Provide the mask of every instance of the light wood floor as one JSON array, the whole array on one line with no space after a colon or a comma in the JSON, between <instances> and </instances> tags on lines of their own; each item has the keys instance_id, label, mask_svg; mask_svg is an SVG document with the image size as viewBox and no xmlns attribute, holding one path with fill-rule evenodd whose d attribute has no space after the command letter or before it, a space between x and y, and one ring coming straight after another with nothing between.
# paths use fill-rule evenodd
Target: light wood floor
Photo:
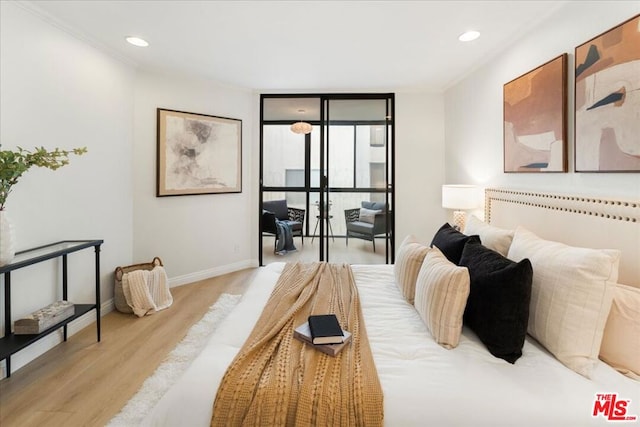
<instances>
[{"instance_id":1,"label":"light wood floor","mask_svg":"<svg viewBox=\"0 0 640 427\"><path fill-rule=\"evenodd\" d=\"M95 325L89 326L11 375L11 377L0 381L0 427L57 426L104 426L127 402L136 392L148 376L152 374L165 357L185 335L189 328L201 318L222 293L242 294L257 269L248 269L242 271L171 289L175 301L171 308L141 319L114 311L102 317L102 339L100 343L96 342Z\"/></svg>"}]
</instances>

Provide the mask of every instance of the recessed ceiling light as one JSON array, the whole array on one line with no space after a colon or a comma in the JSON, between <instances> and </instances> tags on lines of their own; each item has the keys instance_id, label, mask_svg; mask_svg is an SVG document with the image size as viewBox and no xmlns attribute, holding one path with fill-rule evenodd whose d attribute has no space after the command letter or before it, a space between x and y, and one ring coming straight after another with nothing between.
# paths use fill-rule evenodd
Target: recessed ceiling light
<instances>
[{"instance_id":1,"label":"recessed ceiling light","mask_svg":"<svg viewBox=\"0 0 640 427\"><path fill-rule=\"evenodd\" d=\"M480 35L481 34L477 31L472 30L464 33L459 36L459 40L464 42L471 41L477 39Z\"/></svg>"},{"instance_id":2,"label":"recessed ceiling light","mask_svg":"<svg viewBox=\"0 0 640 427\"><path fill-rule=\"evenodd\" d=\"M128 36L125 38L127 42L133 45L140 47L145 47L149 46L149 43L145 40L141 38L133 36Z\"/></svg>"}]
</instances>

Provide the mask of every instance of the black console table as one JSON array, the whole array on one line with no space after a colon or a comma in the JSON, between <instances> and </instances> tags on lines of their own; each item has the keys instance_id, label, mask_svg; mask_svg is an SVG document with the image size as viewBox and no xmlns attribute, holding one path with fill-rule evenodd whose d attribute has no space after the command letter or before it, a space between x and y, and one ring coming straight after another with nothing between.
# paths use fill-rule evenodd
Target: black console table
<instances>
[{"instance_id":1,"label":"black console table","mask_svg":"<svg viewBox=\"0 0 640 427\"><path fill-rule=\"evenodd\" d=\"M4 337L0 338L0 360L6 360L7 377L11 376L11 355L21 350L45 336L63 327L64 342L67 340L67 324L94 309L96 310L97 341L100 342L100 247L104 240L75 240L73 241L62 241L18 252L13 260L8 264L0 266L0 274L4 274ZM62 299L67 301L67 255L94 246L95 254L95 302L91 304L75 304L75 310L74 315L38 334L24 335L17 335L12 332L11 305L11 272L44 261L60 257L62 258L62 282L63 292Z\"/></svg>"}]
</instances>

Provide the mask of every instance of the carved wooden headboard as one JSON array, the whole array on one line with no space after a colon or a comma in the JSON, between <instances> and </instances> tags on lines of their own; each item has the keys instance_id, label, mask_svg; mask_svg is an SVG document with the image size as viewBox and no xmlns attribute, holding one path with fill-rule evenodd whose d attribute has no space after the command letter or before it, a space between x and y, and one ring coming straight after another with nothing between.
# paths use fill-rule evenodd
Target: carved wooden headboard
<instances>
[{"instance_id":1,"label":"carved wooden headboard","mask_svg":"<svg viewBox=\"0 0 640 427\"><path fill-rule=\"evenodd\" d=\"M573 246L616 249L621 251L619 274L619 282L640 288L640 201L549 193L540 191L491 188L485 190L485 221L499 227L512 229L521 225L544 239L558 241Z\"/></svg>"}]
</instances>

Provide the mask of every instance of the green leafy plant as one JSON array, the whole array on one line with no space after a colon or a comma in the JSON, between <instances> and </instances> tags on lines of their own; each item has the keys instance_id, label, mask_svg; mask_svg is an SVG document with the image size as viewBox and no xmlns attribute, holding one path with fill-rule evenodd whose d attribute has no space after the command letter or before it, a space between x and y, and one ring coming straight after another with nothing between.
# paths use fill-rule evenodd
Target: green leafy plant
<instances>
[{"instance_id":1,"label":"green leafy plant","mask_svg":"<svg viewBox=\"0 0 640 427\"><path fill-rule=\"evenodd\" d=\"M43 147L37 147L32 150L26 150L18 146L16 150L0 150L0 210L3 210L8 196L11 191L13 186L18 182L19 178L33 166L42 167L54 170L69 164L69 154L81 155L87 152L86 147L76 148L69 151L56 148L52 151L48 151Z\"/></svg>"}]
</instances>

